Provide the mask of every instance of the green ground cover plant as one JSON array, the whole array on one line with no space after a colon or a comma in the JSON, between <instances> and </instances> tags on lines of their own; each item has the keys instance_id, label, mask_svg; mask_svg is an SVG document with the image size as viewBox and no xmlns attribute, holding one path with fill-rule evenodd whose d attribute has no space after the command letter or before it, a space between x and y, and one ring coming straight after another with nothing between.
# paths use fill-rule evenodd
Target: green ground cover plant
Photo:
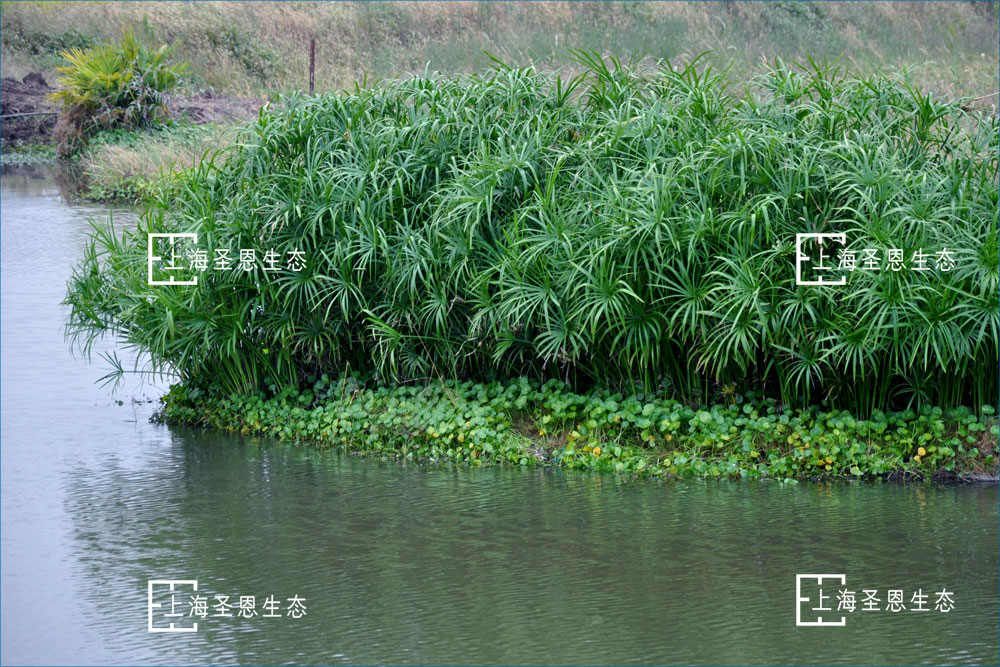
<instances>
[{"instance_id":1,"label":"green ground cover plant","mask_svg":"<svg viewBox=\"0 0 1000 667\"><path fill-rule=\"evenodd\" d=\"M15 142L4 142L0 151L0 166L18 166L51 163L56 160L55 146L33 143L23 144Z\"/></svg>"},{"instance_id":2,"label":"green ground cover plant","mask_svg":"<svg viewBox=\"0 0 1000 667\"><path fill-rule=\"evenodd\" d=\"M699 408L657 396L613 394L603 389L579 395L557 379L541 384L524 378L486 384L447 382L411 386L366 388L358 378L322 376L301 391L291 387L242 397L176 385L164 398L158 419L340 448L382 459L438 464L549 466L612 472L625 475L794 480L800 478L869 478L918 479L974 473L996 475L996 444L998 429L993 408L986 405L978 415L964 408L944 411L931 407L886 414L879 412L861 420L844 411L819 409L785 410L773 400L737 396L730 404Z\"/></svg>"},{"instance_id":3,"label":"green ground cover plant","mask_svg":"<svg viewBox=\"0 0 1000 667\"><path fill-rule=\"evenodd\" d=\"M997 119L922 92L902 74L857 76L812 62L800 68L778 62L758 77L733 84L725 72L702 62L642 68L576 51L584 73L573 78L501 65L484 75L419 77L358 86L353 92L309 98L293 95L262 111L222 160L206 159L158 194L132 233L100 227L68 287L69 331L85 349L105 333L120 336L144 355L146 372L172 372L192 388L214 384L228 394L250 395L269 386L301 385L307 375L369 373L388 385L444 378L490 381L522 376L564 380L580 392L596 386L629 394L643 391L706 406L749 391L793 409L818 404L866 417L880 410L993 405L997 392L998 284ZM845 232L849 248L952 250L957 262L952 271L856 271L844 287L804 288L794 282L794 238L799 232ZM147 232L194 232L210 258L216 249L254 249L257 260L250 271L206 271L195 288L148 286L146 274ZM304 270L267 272L262 260L268 250L306 255Z\"/></svg>"}]
</instances>

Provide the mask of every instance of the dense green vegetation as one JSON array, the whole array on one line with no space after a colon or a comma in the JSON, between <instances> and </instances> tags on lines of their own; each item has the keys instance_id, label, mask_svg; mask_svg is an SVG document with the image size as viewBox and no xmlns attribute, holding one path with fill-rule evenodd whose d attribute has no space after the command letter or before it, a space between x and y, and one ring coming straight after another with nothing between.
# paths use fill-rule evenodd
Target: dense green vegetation
<instances>
[{"instance_id":1,"label":"dense green vegetation","mask_svg":"<svg viewBox=\"0 0 1000 667\"><path fill-rule=\"evenodd\" d=\"M367 390L352 376L333 380L323 375L302 392L292 388L240 397L175 385L165 399L159 417L169 422L211 426L229 431L330 445L383 458L432 463L547 465L630 474L789 479L827 477L920 479L932 476L983 472L996 476L997 423L990 406L978 416L964 408L946 411L931 407L858 419L843 411L786 410L772 400L737 397L729 404L700 409L657 396L624 396L601 390L578 395L556 379L541 385L523 378L504 384L443 383Z\"/></svg>"},{"instance_id":2,"label":"dense green vegetation","mask_svg":"<svg viewBox=\"0 0 1000 667\"><path fill-rule=\"evenodd\" d=\"M797 72L780 64L738 89L710 67L638 69L577 53L588 69L585 81L502 66L485 76L423 77L358 88L352 94L288 98L249 127L223 164L209 159L168 187L145 213L136 232L119 237L101 228L69 287L70 331L84 346L105 333L118 334L147 356L149 371L171 371L193 386L214 383L227 392L247 394L267 386L298 385L307 373L372 373L390 384L436 378L490 380L526 375L631 392L637 388L706 404L752 390L795 407L822 402L866 416L878 409L992 404L997 394L998 279L997 121L922 93L903 78L876 75L856 78L819 66ZM952 271L854 271L844 287L797 287L793 279L795 233L845 231L850 248L953 250L957 263ZM209 258L220 248L256 250L253 271L205 271L194 288L146 285L146 232L197 232ZM300 272L263 270L268 249L305 252L307 267Z\"/></svg>"}]
</instances>

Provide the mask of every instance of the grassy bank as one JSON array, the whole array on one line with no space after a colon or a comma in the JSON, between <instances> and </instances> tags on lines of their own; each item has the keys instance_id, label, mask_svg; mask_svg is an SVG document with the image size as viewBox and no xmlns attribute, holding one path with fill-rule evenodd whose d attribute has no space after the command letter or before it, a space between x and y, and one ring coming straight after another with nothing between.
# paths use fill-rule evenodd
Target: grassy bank
<instances>
[{"instance_id":1,"label":"grassy bank","mask_svg":"<svg viewBox=\"0 0 1000 667\"><path fill-rule=\"evenodd\" d=\"M338 2L334 3L128 2L5 2L0 5L0 43L3 75L20 77L32 70L52 75L61 49L90 46L117 37L123 27L132 25L150 43L178 42L177 56L191 63L189 86L195 90L207 87L228 95L263 95L307 88L307 40L317 37L316 84L320 92L343 89L366 75L392 78L429 69L445 72L476 72L489 65L484 50L514 64L549 68L571 65L563 47L587 48L622 57L635 53L684 61L705 50L720 52L746 66L743 77L763 58L805 59L807 52L821 60L845 54L845 63L860 72L922 64L916 83L940 96L980 95L997 91L997 2L502 2Z\"/></svg>"},{"instance_id":2,"label":"grassy bank","mask_svg":"<svg viewBox=\"0 0 1000 667\"><path fill-rule=\"evenodd\" d=\"M219 125L197 125L173 123L152 131L122 131L108 132L97 135L77 158L86 184L80 195L90 200L107 201L144 202L154 196L157 190L167 185L173 176L200 163L202 159L225 160L223 153L235 136L236 128Z\"/></svg>"},{"instance_id":3,"label":"grassy bank","mask_svg":"<svg viewBox=\"0 0 1000 667\"><path fill-rule=\"evenodd\" d=\"M716 52L716 64L728 61L735 79L751 79L762 59L837 58L860 75L908 67L911 82L940 99L979 98L971 104L995 113L997 64L997 2L727 2L713 3L545 2L529 3L419 2L340 3L114 2L0 2L0 43L2 76L18 78L37 71L54 83L63 50L98 46L120 38L123 30L133 29L140 42L150 45L176 43L175 57L190 64L170 111L183 124L184 99L198 98L195 105L213 117L229 115L245 121L267 96L307 88L306 43L317 37L316 90L323 92L353 87L354 81L437 71L446 73L480 71L491 64L487 51L514 65L534 65L541 69L561 68L567 78L583 70L565 47L580 46L611 56L643 55L686 63L705 50ZM199 150L225 147L229 143L216 132L206 136L165 132L149 138L110 136L81 158L92 185L81 192L83 198L132 201L148 198L161 178L196 163ZM18 149L9 153L4 145L4 164L20 164L46 154L44 150Z\"/></svg>"},{"instance_id":4,"label":"grassy bank","mask_svg":"<svg viewBox=\"0 0 1000 667\"><path fill-rule=\"evenodd\" d=\"M769 400L738 396L730 404L698 408L670 399L648 395L625 396L601 390L578 395L558 380L541 385L523 378L506 383L481 384L448 382L393 388L365 388L350 376L334 380L324 376L302 391L292 388L240 397L174 386L165 398L158 417L167 422L212 427L228 431L343 448L346 452L431 464L558 466L570 469L609 471L625 475L765 479L837 478L952 479L997 475L997 423L993 408L987 406L977 415L965 409L944 411L929 407L856 419L848 412L815 408L791 411Z\"/></svg>"},{"instance_id":5,"label":"grassy bank","mask_svg":"<svg viewBox=\"0 0 1000 667\"><path fill-rule=\"evenodd\" d=\"M202 159L221 161L225 159L225 152L238 132L236 127L228 125L198 125L174 122L154 130L132 131L117 130L97 134L81 152L69 160L59 160L54 145L43 143L5 143L0 158L3 166L62 164L72 167L75 175L72 196L89 201L132 203L145 203L170 184L174 176L200 163Z\"/></svg>"}]
</instances>

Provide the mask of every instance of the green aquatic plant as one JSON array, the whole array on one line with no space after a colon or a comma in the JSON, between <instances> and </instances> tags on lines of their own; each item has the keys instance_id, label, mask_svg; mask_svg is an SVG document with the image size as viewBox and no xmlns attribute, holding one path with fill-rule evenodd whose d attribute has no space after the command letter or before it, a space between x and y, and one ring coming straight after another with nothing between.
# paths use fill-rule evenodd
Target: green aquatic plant
<instances>
[{"instance_id":1,"label":"green aquatic plant","mask_svg":"<svg viewBox=\"0 0 1000 667\"><path fill-rule=\"evenodd\" d=\"M483 384L453 381L397 387L368 387L357 376L324 377L310 378L306 389L273 388L246 396L230 396L215 386L203 389L177 384L163 399L157 419L326 446L385 459L437 464L552 466L635 475L794 480L800 478L886 478L901 479L952 478L973 474L997 476L997 426L993 408L986 405L978 416L965 408L946 411L926 406L918 410L874 414L864 420L842 410L784 409L774 400L740 395L731 404L697 408L672 399L646 395L622 395L601 389L579 394L557 379L541 384L526 378Z\"/></svg>"},{"instance_id":2,"label":"green aquatic plant","mask_svg":"<svg viewBox=\"0 0 1000 667\"><path fill-rule=\"evenodd\" d=\"M103 333L118 335L145 355L146 371L172 370L194 387L215 383L229 393L248 394L268 386L298 385L307 374L372 373L390 384L441 378L488 380L522 376L632 392L637 389L704 404L751 390L795 407L823 402L867 416L879 409L992 403L997 395L998 289L998 120L916 90L903 75L856 76L814 63L803 69L779 63L739 86L704 58L678 68L665 61L650 69L577 52L586 71L577 78L503 66L477 76L425 76L358 86L351 92L313 97L287 96L246 129L223 161L207 158L159 194L133 231L96 233L68 288L69 330L85 348ZM843 232L852 251L900 249L952 252L954 267L928 266L929 271L853 271L844 286L804 287L795 282L796 233ZM249 271L202 271L196 287L147 285L147 235L154 232L196 232L201 250L252 249L257 257ZM304 269L268 272L263 259L268 251L305 256Z\"/></svg>"}]
</instances>

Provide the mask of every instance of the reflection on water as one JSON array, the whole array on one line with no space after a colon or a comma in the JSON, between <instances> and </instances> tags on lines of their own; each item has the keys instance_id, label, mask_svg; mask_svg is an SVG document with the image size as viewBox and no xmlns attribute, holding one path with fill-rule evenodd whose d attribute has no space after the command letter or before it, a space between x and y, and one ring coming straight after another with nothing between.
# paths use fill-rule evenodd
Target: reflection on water
<instances>
[{"instance_id":1,"label":"reflection on water","mask_svg":"<svg viewBox=\"0 0 1000 667\"><path fill-rule=\"evenodd\" d=\"M431 469L370 462L329 452L147 423L152 405L130 399L158 395L157 388L133 384L118 399L92 383L104 370L71 357L61 334L63 284L94 209L65 205L51 181L3 177L2 242L2 658L4 663L425 663L997 664L998 496L996 487L875 486L856 484L804 484L796 487L728 482L620 482L611 476L513 470ZM843 571L854 588L892 588L954 591L956 609L948 614L854 613L843 628L795 628L794 574ZM146 580L153 578L197 579L207 595L305 597L308 615L300 619L204 618L196 635L146 633Z\"/></svg>"}]
</instances>

